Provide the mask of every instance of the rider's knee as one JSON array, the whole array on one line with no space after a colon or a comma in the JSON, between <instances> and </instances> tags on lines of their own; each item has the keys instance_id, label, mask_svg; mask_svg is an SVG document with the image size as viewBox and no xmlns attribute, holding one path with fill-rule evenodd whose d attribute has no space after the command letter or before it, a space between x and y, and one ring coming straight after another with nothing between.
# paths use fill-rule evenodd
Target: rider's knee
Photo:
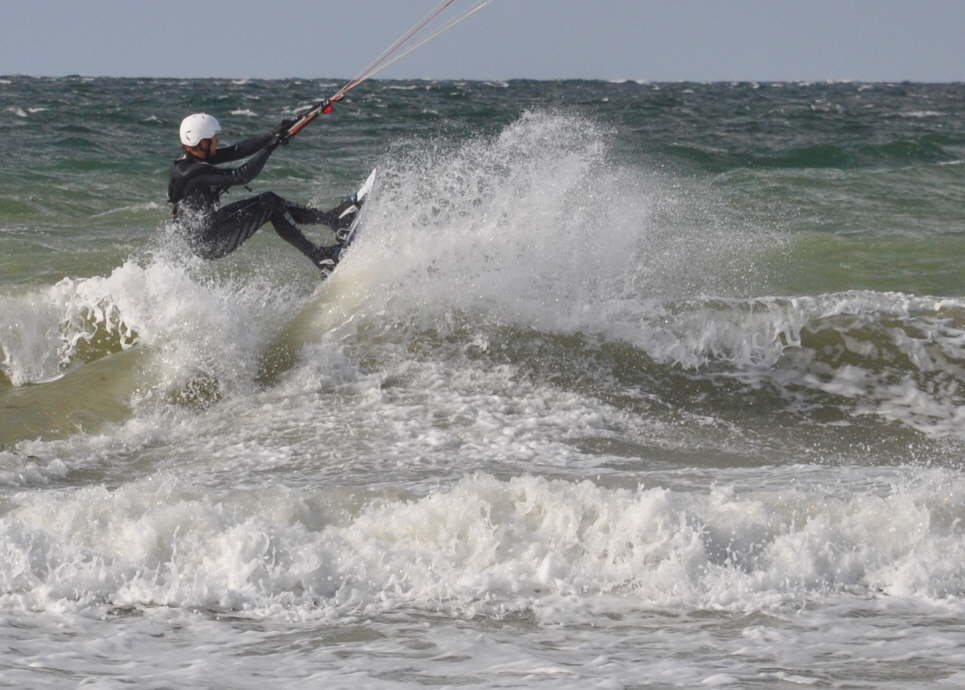
<instances>
[{"instance_id":1,"label":"rider's knee","mask_svg":"<svg viewBox=\"0 0 965 690\"><path fill-rule=\"evenodd\" d=\"M268 191L259 195L259 199L261 204L275 211L280 211L285 209L285 200L274 192Z\"/></svg>"}]
</instances>

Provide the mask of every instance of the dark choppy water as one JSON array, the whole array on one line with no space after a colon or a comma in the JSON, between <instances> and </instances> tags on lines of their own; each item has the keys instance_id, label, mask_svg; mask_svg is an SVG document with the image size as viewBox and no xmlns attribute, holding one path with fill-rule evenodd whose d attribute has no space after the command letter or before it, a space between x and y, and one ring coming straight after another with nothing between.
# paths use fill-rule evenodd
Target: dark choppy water
<instances>
[{"instance_id":1,"label":"dark choppy water","mask_svg":"<svg viewBox=\"0 0 965 690\"><path fill-rule=\"evenodd\" d=\"M330 281L320 287L312 266L266 229L226 260L207 265L186 255L167 225L166 176L182 115L198 109L217 114L230 141L263 131L293 110L335 90L341 82L0 78L0 593L0 684L22 687L265 687L762 687L902 688L965 684L965 478L965 86L909 84L652 84L585 82L370 82L274 156L253 188L327 205L352 189L375 163L383 168L357 245Z\"/></svg>"}]
</instances>

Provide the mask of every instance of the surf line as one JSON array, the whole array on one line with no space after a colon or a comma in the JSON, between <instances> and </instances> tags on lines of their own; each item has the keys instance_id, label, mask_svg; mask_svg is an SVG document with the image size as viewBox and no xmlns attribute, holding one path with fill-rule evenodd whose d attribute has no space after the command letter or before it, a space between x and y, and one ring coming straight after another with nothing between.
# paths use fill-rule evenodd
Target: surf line
<instances>
[{"instance_id":1,"label":"surf line","mask_svg":"<svg viewBox=\"0 0 965 690\"><path fill-rule=\"evenodd\" d=\"M343 99L347 93L368 79L397 62L415 50L441 35L475 14L489 4L492 0L481 0L467 10L441 25L437 22L449 7L458 0L444 0L391 44L376 58L352 79L347 82L331 96L318 102L301 114L282 137L282 142L285 143L319 115L331 113L335 103ZM432 30L427 35L423 32Z\"/></svg>"}]
</instances>

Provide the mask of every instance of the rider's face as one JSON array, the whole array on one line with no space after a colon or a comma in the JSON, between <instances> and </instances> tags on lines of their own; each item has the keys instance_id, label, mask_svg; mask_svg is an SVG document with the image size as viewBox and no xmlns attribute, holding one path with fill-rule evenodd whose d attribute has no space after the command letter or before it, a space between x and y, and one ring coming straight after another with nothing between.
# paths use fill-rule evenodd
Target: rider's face
<instances>
[{"instance_id":1,"label":"rider's face","mask_svg":"<svg viewBox=\"0 0 965 690\"><path fill-rule=\"evenodd\" d=\"M205 154L205 159L211 158L214 154L216 152L219 141L219 135L215 134L211 139L206 140L207 144L206 148L202 149Z\"/></svg>"}]
</instances>

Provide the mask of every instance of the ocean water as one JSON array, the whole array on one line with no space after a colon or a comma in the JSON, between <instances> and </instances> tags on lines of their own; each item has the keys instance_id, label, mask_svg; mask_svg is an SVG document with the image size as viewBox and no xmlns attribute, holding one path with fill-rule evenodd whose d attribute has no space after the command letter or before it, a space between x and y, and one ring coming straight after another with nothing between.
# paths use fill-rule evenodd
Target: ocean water
<instances>
[{"instance_id":1,"label":"ocean water","mask_svg":"<svg viewBox=\"0 0 965 690\"><path fill-rule=\"evenodd\" d=\"M200 109L220 117L228 142L259 133L342 84L340 80L155 80L5 77L0 85L0 687L181 688L797 688L965 688L965 85L901 83L367 82L274 155L252 189L330 206L380 166L358 241L328 282L267 226L233 255L209 264L186 253L169 221L165 193L180 117Z\"/></svg>"}]
</instances>

